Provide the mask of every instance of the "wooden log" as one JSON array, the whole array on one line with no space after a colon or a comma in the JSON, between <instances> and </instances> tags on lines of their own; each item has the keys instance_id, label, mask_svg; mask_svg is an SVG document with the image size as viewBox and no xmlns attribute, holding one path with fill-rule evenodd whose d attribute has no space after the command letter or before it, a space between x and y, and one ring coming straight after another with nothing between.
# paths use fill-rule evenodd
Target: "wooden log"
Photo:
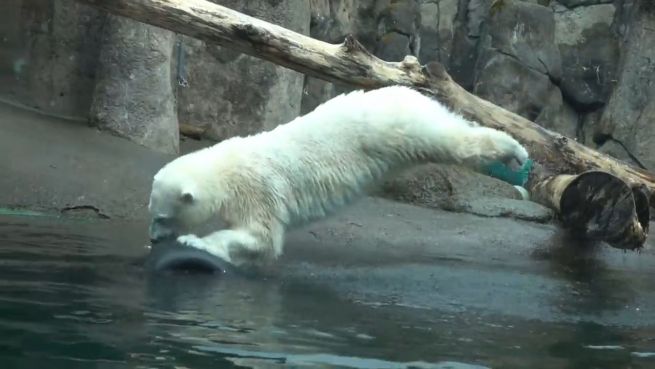
<instances>
[{"instance_id":1,"label":"wooden log","mask_svg":"<svg viewBox=\"0 0 655 369\"><path fill-rule=\"evenodd\" d=\"M534 174L530 180L531 195L533 200L556 210L565 228L569 229L574 236L590 240L604 241L616 248L633 250L641 248L645 242L648 234L650 213L646 194L641 186L632 187L617 177L603 171L588 171L578 175L563 174L549 175L542 172L541 175Z\"/></svg>"},{"instance_id":2,"label":"wooden log","mask_svg":"<svg viewBox=\"0 0 655 369\"><path fill-rule=\"evenodd\" d=\"M647 197L650 203L655 203L655 175L646 171L608 156L542 127L501 107L495 105L470 93L453 81L441 64L433 62L421 67L416 58L409 56L401 62L386 62L374 56L350 35L340 44L329 44L204 0L76 0L115 14L160 27L236 50L321 79L367 89L393 85L412 86L426 95L434 97L456 112L482 125L506 131L524 144L534 159L545 167L548 172L556 174L575 174L591 171L602 171L624 181L631 188L640 185L640 199ZM588 188L590 195L579 194L585 198L600 190ZM638 213L644 209L634 209Z\"/></svg>"}]
</instances>

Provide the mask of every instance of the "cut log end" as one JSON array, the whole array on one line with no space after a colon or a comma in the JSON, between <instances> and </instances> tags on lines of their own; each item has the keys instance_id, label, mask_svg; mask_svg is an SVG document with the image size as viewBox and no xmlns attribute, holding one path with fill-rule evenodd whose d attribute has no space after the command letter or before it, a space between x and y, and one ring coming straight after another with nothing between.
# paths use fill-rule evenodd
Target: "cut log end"
<instances>
[{"instance_id":1,"label":"cut log end","mask_svg":"<svg viewBox=\"0 0 655 369\"><path fill-rule=\"evenodd\" d=\"M636 191L639 199L635 201L634 190L622 180L608 173L599 171L590 171L577 176L568 176L567 180L556 182L556 186L564 186L563 189L555 189L554 193L562 193L559 202L560 216L563 224L574 233L589 239L606 241L611 247L632 250L642 248L647 238L648 222L644 217L649 217L648 205L644 206L645 196Z\"/></svg>"}]
</instances>

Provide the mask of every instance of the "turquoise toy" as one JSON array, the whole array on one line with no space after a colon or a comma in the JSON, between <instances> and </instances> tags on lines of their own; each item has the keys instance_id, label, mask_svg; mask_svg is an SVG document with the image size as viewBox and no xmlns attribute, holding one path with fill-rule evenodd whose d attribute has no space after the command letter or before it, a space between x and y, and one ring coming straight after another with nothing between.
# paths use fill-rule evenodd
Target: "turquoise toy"
<instances>
[{"instance_id":1,"label":"turquoise toy","mask_svg":"<svg viewBox=\"0 0 655 369\"><path fill-rule=\"evenodd\" d=\"M489 176L496 178L509 183L516 186L524 186L528 179L531 170L533 165L533 161L529 159L524 164L522 167L515 171L514 171L507 165L499 161L491 163L486 169Z\"/></svg>"}]
</instances>

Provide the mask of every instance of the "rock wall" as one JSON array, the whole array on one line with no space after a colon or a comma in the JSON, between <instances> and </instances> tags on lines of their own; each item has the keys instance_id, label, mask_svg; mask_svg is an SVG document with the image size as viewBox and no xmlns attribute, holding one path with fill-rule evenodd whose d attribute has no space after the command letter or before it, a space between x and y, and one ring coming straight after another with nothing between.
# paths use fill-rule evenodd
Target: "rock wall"
<instances>
[{"instance_id":1,"label":"rock wall","mask_svg":"<svg viewBox=\"0 0 655 369\"><path fill-rule=\"evenodd\" d=\"M459 84L478 95L547 127L612 155L655 169L655 106L653 102L655 67L655 4L649 0L252 0L211 0L218 3L328 42L339 43L350 32L382 60L398 61L408 54L416 55L422 63L439 60ZM268 129L308 111L334 95L351 89L315 79L252 57L175 34L166 43L156 78L160 84L132 82L142 104L152 105L165 100L163 94L175 97L166 103L167 119L151 118L156 115L136 114L118 124L106 124L145 146L176 152L177 148L155 139L143 140L144 132L158 132L166 143L177 138L174 121L204 127L206 139L218 140ZM111 24L106 15L68 0L51 1L17 0L0 4L0 98L32 106L49 113L88 119L95 115L92 105L105 72L99 59ZM482 192L491 197L513 197L512 189L505 184L443 166L427 166L424 171L387 183L387 194L432 206L463 208L469 205L453 200L471 198ZM447 193L454 182L460 194L445 198L421 195L426 191ZM126 74L121 78L147 79L148 74ZM125 20L127 32L144 28Z\"/></svg>"},{"instance_id":2,"label":"rock wall","mask_svg":"<svg viewBox=\"0 0 655 369\"><path fill-rule=\"evenodd\" d=\"M269 129L294 118L300 114L304 75L268 62L218 46L212 45L182 35L178 39L175 57L179 122L206 127L206 137L219 141L235 135L246 135ZM303 34L309 34L310 18L310 7L308 1L288 0L269 0L253 1L231 0L211 0L214 2L249 15L280 25Z\"/></svg>"},{"instance_id":3,"label":"rock wall","mask_svg":"<svg viewBox=\"0 0 655 369\"><path fill-rule=\"evenodd\" d=\"M98 58L100 50L99 46L106 15L70 0L52 1L28 0L0 1L0 96L3 100L22 104L50 114L71 117L79 119L85 117L90 107Z\"/></svg>"},{"instance_id":4,"label":"rock wall","mask_svg":"<svg viewBox=\"0 0 655 369\"><path fill-rule=\"evenodd\" d=\"M110 15L104 27L96 71L92 102L89 111L89 120L92 125L129 139L142 145L163 152L170 153L179 151L179 134L175 100L171 77L171 59L175 37L173 32L141 23L137 23L125 18Z\"/></svg>"},{"instance_id":5,"label":"rock wall","mask_svg":"<svg viewBox=\"0 0 655 369\"><path fill-rule=\"evenodd\" d=\"M597 142L605 144L600 149L612 155L638 162L650 170L655 170L655 2L643 0L635 3L625 3L621 10L628 21L620 24L621 46L622 55L620 59L608 102L600 114L600 119L592 131ZM627 147L634 157L630 158L623 146Z\"/></svg>"}]
</instances>

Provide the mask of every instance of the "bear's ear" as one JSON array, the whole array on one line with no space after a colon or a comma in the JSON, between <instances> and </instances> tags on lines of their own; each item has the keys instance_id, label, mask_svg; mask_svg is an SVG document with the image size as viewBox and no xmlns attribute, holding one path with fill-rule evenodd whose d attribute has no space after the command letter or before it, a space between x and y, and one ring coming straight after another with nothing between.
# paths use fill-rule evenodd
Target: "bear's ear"
<instances>
[{"instance_id":1,"label":"bear's ear","mask_svg":"<svg viewBox=\"0 0 655 369\"><path fill-rule=\"evenodd\" d=\"M194 196L192 192L188 190L183 191L180 198L183 203L189 204L193 202L194 200Z\"/></svg>"}]
</instances>

